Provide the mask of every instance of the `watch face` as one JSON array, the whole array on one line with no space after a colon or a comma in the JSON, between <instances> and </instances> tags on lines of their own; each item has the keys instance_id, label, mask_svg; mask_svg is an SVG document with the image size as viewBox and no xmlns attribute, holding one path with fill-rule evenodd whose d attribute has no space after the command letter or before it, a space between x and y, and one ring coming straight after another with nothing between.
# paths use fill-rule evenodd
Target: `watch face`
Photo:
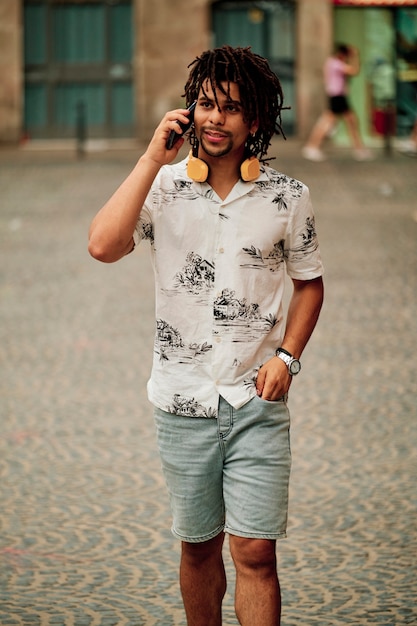
<instances>
[{"instance_id":1,"label":"watch face","mask_svg":"<svg viewBox=\"0 0 417 626\"><path fill-rule=\"evenodd\" d=\"M301 364L299 360L295 359L291 362L290 367L290 373L293 375L295 375L299 373L301 369Z\"/></svg>"}]
</instances>

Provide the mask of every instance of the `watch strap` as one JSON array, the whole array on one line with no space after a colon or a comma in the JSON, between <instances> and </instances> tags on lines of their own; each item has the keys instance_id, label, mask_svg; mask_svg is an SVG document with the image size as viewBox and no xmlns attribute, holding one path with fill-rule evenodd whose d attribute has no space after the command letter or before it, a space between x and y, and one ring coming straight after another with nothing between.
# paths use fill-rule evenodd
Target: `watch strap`
<instances>
[{"instance_id":1,"label":"watch strap","mask_svg":"<svg viewBox=\"0 0 417 626\"><path fill-rule=\"evenodd\" d=\"M290 376L298 374L301 368L301 364L299 360L294 357L289 352L282 348L278 348L276 351L276 356L282 360L287 366Z\"/></svg>"},{"instance_id":2,"label":"watch strap","mask_svg":"<svg viewBox=\"0 0 417 626\"><path fill-rule=\"evenodd\" d=\"M276 353L279 352L281 352L287 355L288 357L293 358L295 357L289 352L283 348L282 347L278 347L280 348L277 348Z\"/></svg>"}]
</instances>

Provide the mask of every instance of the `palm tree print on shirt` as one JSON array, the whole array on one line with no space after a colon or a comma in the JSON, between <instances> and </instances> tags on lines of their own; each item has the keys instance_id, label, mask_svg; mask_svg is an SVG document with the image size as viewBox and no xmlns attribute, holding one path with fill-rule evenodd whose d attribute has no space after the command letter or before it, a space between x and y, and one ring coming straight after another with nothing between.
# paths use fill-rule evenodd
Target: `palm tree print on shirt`
<instances>
[{"instance_id":1,"label":"palm tree print on shirt","mask_svg":"<svg viewBox=\"0 0 417 626\"><path fill-rule=\"evenodd\" d=\"M317 249L318 245L318 241L315 226L315 220L313 216L306 219L305 229L300 235L300 243L293 248L285 249L284 244L284 240L274 244L273 249L265 254L263 254L261 249L254 244L243 248L243 252L251 259L246 263L241 264L239 267L253 269L267 269L271 272L275 272L282 268L282 265L287 258L291 257L293 261L301 260L306 256Z\"/></svg>"},{"instance_id":2,"label":"palm tree print on shirt","mask_svg":"<svg viewBox=\"0 0 417 626\"><path fill-rule=\"evenodd\" d=\"M269 269L270 272L277 272L282 266L285 258L284 247L284 241L282 240L279 242L274 244L273 249L271 250L264 256L261 250L254 245L248 247L244 247L243 250L248 257L250 257L250 262L241 264L240 267L244 268L261 269Z\"/></svg>"}]
</instances>

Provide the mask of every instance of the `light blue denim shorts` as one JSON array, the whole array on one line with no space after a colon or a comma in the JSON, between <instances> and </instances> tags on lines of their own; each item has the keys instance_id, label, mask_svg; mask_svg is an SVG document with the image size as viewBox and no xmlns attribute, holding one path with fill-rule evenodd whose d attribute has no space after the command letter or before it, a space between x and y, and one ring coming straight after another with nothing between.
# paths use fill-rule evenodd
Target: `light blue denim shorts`
<instances>
[{"instance_id":1,"label":"light blue denim shorts","mask_svg":"<svg viewBox=\"0 0 417 626\"><path fill-rule=\"evenodd\" d=\"M184 542L205 542L223 531L242 537L268 539L275 540L286 536L288 504L288 490L291 462L290 439L289 435L290 419L285 398L271 403L256 396L241 408L237 410L220 397L218 418L196 418L179 416L155 408L155 416L162 467L168 489L173 517L172 533Z\"/></svg>"}]
</instances>

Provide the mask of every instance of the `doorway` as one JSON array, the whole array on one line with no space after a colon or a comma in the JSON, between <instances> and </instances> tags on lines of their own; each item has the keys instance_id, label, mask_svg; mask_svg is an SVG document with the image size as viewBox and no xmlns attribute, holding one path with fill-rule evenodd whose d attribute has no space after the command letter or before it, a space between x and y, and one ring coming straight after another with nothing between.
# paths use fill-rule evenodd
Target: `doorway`
<instances>
[{"instance_id":1,"label":"doorway","mask_svg":"<svg viewBox=\"0 0 417 626\"><path fill-rule=\"evenodd\" d=\"M272 0L268 2L221 0L212 5L212 21L214 37L214 43L215 47L227 44L233 46L251 46L254 52L268 59L271 69L278 75L284 94L284 105L292 108L282 111L283 128L286 135L294 135L296 123L295 70L295 3L290 0Z\"/></svg>"}]
</instances>

